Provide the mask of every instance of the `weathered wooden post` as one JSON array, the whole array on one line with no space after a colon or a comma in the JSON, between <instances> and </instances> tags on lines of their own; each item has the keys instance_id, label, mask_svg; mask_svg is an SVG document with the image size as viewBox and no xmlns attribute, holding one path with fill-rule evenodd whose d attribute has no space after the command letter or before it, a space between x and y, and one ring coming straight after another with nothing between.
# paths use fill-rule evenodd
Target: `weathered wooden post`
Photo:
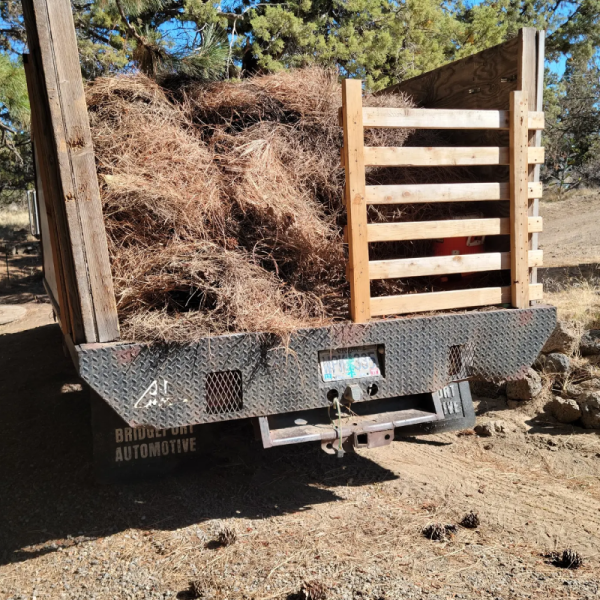
<instances>
[{"instance_id":1,"label":"weathered wooden post","mask_svg":"<svg viewBox=\"0 0 600 600\"><path fill-rule=\"evenodd\" d=\"M79 61L75 30L69 0L22 0L30 55L27 68L29 92L34 116L34 134L45 201L51 226L51 241L56 269L61 275L59 298L61 318L69 323L62 328L74 343L115 341L119 336L117 312L93 148Z\"/></svg>"}]
</instances>

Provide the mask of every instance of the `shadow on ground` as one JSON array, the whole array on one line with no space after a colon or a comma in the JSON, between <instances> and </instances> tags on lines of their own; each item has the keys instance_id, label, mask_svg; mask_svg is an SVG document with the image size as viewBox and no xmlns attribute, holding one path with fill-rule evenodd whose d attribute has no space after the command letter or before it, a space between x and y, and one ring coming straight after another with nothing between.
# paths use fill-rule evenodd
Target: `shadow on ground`
<instances>
[{"instance_id":1,"label":"shadow on ground","mask_svg":"<svg viewBox=\"0 0 600 600\"><path fill-rule=\"evenodd\" d=\"M586 435L600 435L600 430L596 429L588 429L581 426L581 422L577 421L572 424L563 424L559 423L547 414L542 413L524 422L531 428L527 432L532 435L539 434L557 436Z\"/></svg>"},{"instance_id":2,"label":"shadow on ground","mask_svg":"<svg viewBox=\"0 0 600 600\"><path fill-rule=\"evenodd\" d=\"M83 389L71 362L63 353L59 326L47 325L0 337L0 564L21 561L93 538L106 536L128 528L172 530L209 519L233 517L257 518L310 509L310 505L340 500L332 488L342 485L363 485L396 478L393 473L358 455L347 455L343 460L324 454L318 447L305 445L265 450L254 440L248 421L229 424L219 432L218 443L193 466L178 474L157 480L109 485L96 484L92 462L92 438L90 423L89 391Z\"/></svg>"}]
</instances>

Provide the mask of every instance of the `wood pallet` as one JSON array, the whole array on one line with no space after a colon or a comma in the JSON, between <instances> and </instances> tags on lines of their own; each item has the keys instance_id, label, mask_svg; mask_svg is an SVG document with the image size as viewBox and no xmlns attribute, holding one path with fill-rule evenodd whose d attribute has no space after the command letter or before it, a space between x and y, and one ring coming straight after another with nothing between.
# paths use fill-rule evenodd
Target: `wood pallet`
<instances>
[{"instance_id":1,"label":"wood pallet","mask_svg":"<svg viewBox=\"0 0 600 600\"><path fill-rule=\"evenodd\" d=\"M351 288L351 314L354 322L364 322L375 316L463 308L508 303L517 308L523 308L542 297L541 284L530 284L530 268L541 266L542 252L530 248L530 235L542 231L542 219L537 216L529 216L530 202L542 196L541 184L529 180L530 167L544 162L544 148L530 146L530 135L544 128L544 112L529 110L528 91L510 91L509 110L489 110L366 108L362 106L362 81L346 79L343 83L341 118L344 131L342 161L346 174L347 241L349 249L348 276ZM371 127L448 130L508 130L509 147L364 147L364 129ZM367 205L478 201L493 201L510 200L510 218L486 218L416 222L368 223ZM365 167L391 167L497 166L509 165L510 181L494 183L385 185L367 186L365 178ZM460 256L442 256L369 261L369 243L443 238L510 235L510 252L493 252ZM371 297L370 282L377 279L402 278L511 269L511 286L446 291L379 297Z\"/></svg>"}]
</instances>

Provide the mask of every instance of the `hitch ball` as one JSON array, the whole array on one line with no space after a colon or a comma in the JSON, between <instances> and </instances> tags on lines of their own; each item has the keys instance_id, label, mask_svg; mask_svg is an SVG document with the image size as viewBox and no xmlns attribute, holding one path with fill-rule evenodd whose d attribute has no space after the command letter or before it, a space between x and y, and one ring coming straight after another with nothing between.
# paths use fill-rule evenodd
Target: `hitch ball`
<instances>
[{"instance_id":1,"label":"hitch ball","mask_svg":"<svg viewBox=\"0 0 600 600\"><path fill-rule=\"evenodd\" d=\"M343 397L347 402L351 403L356 401L360 401L363 393L361 387L357 384L351 384L346 387L344 392Z\"/></svg>"}]
</instances>

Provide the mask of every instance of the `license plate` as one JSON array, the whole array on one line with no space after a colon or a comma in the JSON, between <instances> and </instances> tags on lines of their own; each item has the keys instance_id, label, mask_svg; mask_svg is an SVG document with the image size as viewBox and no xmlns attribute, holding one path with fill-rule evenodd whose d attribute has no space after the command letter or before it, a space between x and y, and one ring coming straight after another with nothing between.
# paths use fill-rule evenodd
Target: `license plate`
<instances>
[{"instance_id":1,"label":"license plate","mask_svg":"<svg viewBox=\"0 0 600 600\"><path fill-rule=\"evenodd\" d=\"M381 375L378 358L376 345L345 349L329 350L319 352L319 359L323 381L328 382L372 377Z\"/></svg>"}]
</instances>

